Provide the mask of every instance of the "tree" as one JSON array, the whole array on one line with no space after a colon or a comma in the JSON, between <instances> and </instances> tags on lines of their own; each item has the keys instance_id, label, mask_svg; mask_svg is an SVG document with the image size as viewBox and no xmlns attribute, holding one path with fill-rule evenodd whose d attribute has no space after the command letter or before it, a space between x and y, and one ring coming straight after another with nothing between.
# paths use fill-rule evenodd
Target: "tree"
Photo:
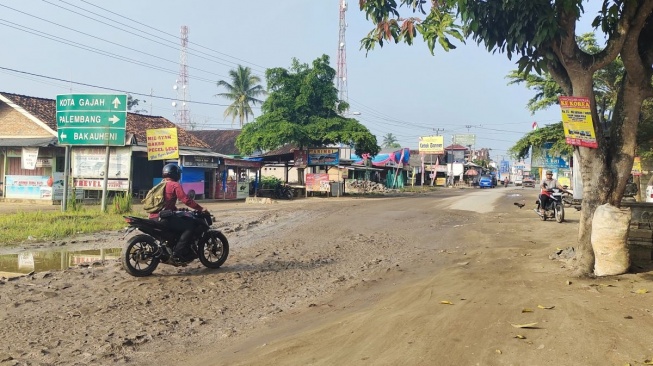
<instances>
[{"instance_id":1,"label":"tree","mask_svg":"<svg viewBox=\"0 0 653 366\"><path fill-rule=\"evenodd\" d=\"M135 98L130 94L128 94L127 97L127 110L132 112L135 113L147 113L147 109L136 109L132 111L133 107L134 108L138 106L141 101L140 100Z\"/></svg>"},{"instance_id":2,"label":"tree","mask_svg":"<svg viewBox=\"0 0 653 366\"><path fill-rule=\"evenodd\" d=\"M343 117L342 113L348 109L347 103L338 100L336 87L334 85L335 70L329 66L329 58L325 55L313 61L312 66L301 64L294 58L291 69L275 68L266 70L266 79L270 94L262 106L262 115L252 122L245 125L236 142L237 147L244 154L250 154L257 150L272 150L287 144L294 144L300 148L325 146L335 144L346 144L354 147L356 152L360 156L364 153L375 155L379 152L376 137L364 126L355 119Z\"/></svg>"},{"instance_id":3,"label":"tree","mask_svg":"<svg viewBox=\"0 0 653 366\"><path fill-rule=\"evenodd\" d=\"M603 69L599 70L594 74L593 81L597 107L597 112L601 124L606 125L611 119L612 113L615 105L617 93L624 73L623 61L618 56L612 63ZM514 70L506 77L510 79L509 85L516 84L525 83L526 87L536 91L536 95L530 99L527 105L531 112L544 109L554 105L559 105L558 96L566 94L553 78L550 73L544 72L540 75L527 74L518 70ZM593 33L584 33L576 39L581 49L590 54L595 54L600 52L600 48Z\"/></svg>"},{"instance_id":4,"label":"tree","mask_svg":"<svg viewBox=\"0 0 653 366\"><path fill-rule=\"evenodd\" d=\"M401 146L398 142L397 138L391 133L387 133L383 138L383 147L386 148L400 148Z\"/></svg>"},{"instance_id":5,"label":"tree","mask_svg":"<svg viewBox=\"0 0 653 366\"><path fill-rule=\"evenodd\" d=\"M387 41L412 43L417 33L422 34L432 54L437 41L446 52L455 47L448 38L452 37L463 43L466 35L478 44L483 44L489 52L505 53L509 59L516 55L519 72L548 71L566 95L589 98L594 128L599 148L573 147L578 153L583 189L583 197L578 239L577 262L579 274L589 274L593 272L594 256L590 241L594 210L602 204L620 205L631 170L636 149L636 138L641 108L644 101L653 97L653 88L651 84L653 57L653 0L603 0L601 9L592 23L606 38L606 46L594 55L581 49L576 39L576 25L584 11L581 0L515 0L493 1L471 0L442 0L429 2L432 6L426 9L427 0L378 1L360 0L360 8L376 26L361 42L363 47L369 51L377 44L381 46ZM625 71L618 89L610 125L603 126L598 115L596 94L593 88L594 74L615 61L620 55ZM402 18L397 9L404 5L413 11L425 15L424 19L414 17Z\"/></svg>"},{"instance_id":6,"label":"tree","mask_svg":"<svg viewBox=\"0 0 653 366\"><path fill-rule=\"evenodd\" d=\"M509 153L517 159L522 159L528 156L531 147L542 147L546 143L553 143L549 151L554 155L570 155L573 151L571 145L566 144L562 121L554 124L548 125L531 131L519 140L509 149ZM537 156L539 149L532 149L534 155Z\"/></svg>"},{"instance_id":7,"label":"tree","mask_svg":"<svg viewBox=\"0 0 653 366\"><path fill-rule=\"evenodd\" d=\"M257 75L251 75L251 68L239 65L237 69L228 71L231 79L231 83L221 80L217 82L217 86L225 88L227 92L215 94L233 102L224 110L224 118L231 116L232 120L232 126L237 117L241 128L249 121L249 117L254 115L251 106L263 103L257 97L266 95L266 92L260 84L261 80Z\"/></svg>"}]
</instances>

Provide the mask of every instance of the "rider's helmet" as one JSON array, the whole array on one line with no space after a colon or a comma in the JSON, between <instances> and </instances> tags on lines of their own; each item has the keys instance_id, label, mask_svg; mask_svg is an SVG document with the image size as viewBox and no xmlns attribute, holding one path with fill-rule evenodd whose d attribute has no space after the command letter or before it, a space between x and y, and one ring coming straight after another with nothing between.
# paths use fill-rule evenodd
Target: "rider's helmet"
<instances>
[{"instance_id":1,"label":"rider's helmet","mask_svg":"<svg viewBox=\"0 0 653 366\"><path fill-rule=\"evenodd\" d=\"M165 178L169 178L173 180L174 181L179 181L181 174L182 170L178 165L170 163L171 164L166 164L163 168L162 173L162 177Z\"/></svg>"},{"instance_id":2,"label":"rider's helmet","mask_svg":"<svg viewBox=\"0 0 653 366\"><path fill-rule=\"evenodd\" d=\"M550 170L547 170L546 173L546 175L551 175L554 173Z\"/></svg>"}]
</instances>

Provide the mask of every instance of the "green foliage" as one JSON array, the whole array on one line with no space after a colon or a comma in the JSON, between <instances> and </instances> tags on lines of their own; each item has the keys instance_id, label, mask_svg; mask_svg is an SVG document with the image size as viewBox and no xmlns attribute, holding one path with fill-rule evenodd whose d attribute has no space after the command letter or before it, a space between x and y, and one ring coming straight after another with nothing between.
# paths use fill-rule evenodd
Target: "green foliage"
<instances>
[{"instance_id":1,"label":"green foliage","mask_svg":"<svg viewBox=\"0 0 653 366\"><path fill-rule=\"evenodd\" d=\"M545 143L552 142L553 144L549 152L554 155L571 154L573 150L571 145L566 144L562 122L559 122L554 124L548 125L529 132L519 140L508 151L511 156L516 159L522 159L528 156L532 146L533 147L537 148L532 150L536 158L540 151L539 147L542 147Z\"/></svg>"},{"instance_id":2,"label":"green foliage","mask_svg":"<svg viewBox=\"0 0 653 366\"><path fill-rule=\"evenodd\" d=\"M45 211L29 211L0 215L0 229L3 233L0 237L0 245L13 245L26 241L30 236L34 240L41 241L59 239L80 234L86 234L110 230L117 230L125 227L124 217L117 214L102 214L99 209L80 209L71 212Z\"/></svg>"},{"instance_id":3,"label":"green foliage","mask_svg":"<svg viewBox=\"0 0 653 366\"><path fill-rule=\"evenodd\" d=\"M391 133L387 133L383 138L383 147L386 148L401 148L401 144L399 144L397 138Z\"/></svg>"},{"instance_id":4,"label":"green foliage","mask_svg":"<svg viewBox=\"0 0 653 366\"><path fill-rule=\"evenodd\" d=\"M249 119L249 117L254 115L251 106L263 103L256 97L263 96L267 93L260 84L261 80L258 76L252 75L250 67L244 67L239 64L237 69L228 71L231 79L231 83L221 80L217 82L217 86L225 88L228 91L216 95L232 101L232 104L227 107L224 112L225 119L231 115L232 120L232 126L237 117L241 128Z\"/></svg>"},{"instance_id":5,"label":"green foliage","mask_svg":"<svg viewBox=\"0 0 653 366\"><path fill-rule=\"evenodd\" d=\"M275 68L267 70L266 75L269 95L262 107L262 114L254 122L246 124L236 141L236 145L243 154L250 154L258 150L272 150L290 143L301 148L325 146L335 144L345 144L354 147L357 154L368 153L376 155L380 149L377 144L376 137L364 126L355 119L340 115L349 107L346 103L338 100L336 87L333 83L335 76L335 70L329 66L329 57L325 55L313 61L312 65L301 64L295 58L290 69Z\"/></svg>"},{"instance_id":6,"label":"green foliage","mask_svg":"<svg viewBox=\"0 0 653 366\"><path fill-rule=\"evenodd\" d=\"M127 192L120 194L120 193L115 195L113 201L113 214L121 214L128 213L132 211L132 201L131 197L128 192Z\"/></svg>"},{"instance_id":7,"label":"green foliage","mask_svg":"<svg viewBox=\"0 0 653 366\"><path fill-rule=\"evenodd\" d=\"M81 201L76 199L76 193L74 189L73 189L69 198L68 198L66 207L67 211L71 211L75 212L79 211L83 209L83 206Z\"/></svg>"}]
</instances>

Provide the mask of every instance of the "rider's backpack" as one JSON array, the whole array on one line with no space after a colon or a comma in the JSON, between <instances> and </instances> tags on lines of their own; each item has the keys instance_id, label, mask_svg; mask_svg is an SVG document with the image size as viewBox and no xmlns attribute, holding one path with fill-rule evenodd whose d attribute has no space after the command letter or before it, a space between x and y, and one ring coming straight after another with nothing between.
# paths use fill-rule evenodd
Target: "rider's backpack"
<instances>
[{"instance_id":1,"label":"rider's backpack","mask_svg":"<svg viewBox=\"0 0 653 366\"><path fill-rule=\"evenodd\" d=\"M148 213L155 213L161 211L165 205L165 192L166 182L167 181L163 180L151 189L147 194L145 198L141 201L143 205L143 209Z\"/></svg>"}]
</instances>

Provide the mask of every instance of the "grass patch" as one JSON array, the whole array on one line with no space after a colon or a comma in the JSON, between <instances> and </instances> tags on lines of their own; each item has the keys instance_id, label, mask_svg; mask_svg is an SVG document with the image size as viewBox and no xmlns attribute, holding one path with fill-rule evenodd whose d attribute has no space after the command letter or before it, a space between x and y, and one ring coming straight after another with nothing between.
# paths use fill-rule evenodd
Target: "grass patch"
<instances>
[{"instance_id":1,"label":"grass patch","mask_svg":"<svg viewBox=\"0 0 653 366\"><path fill-rule=\"evenodd\" d=\"M46 211L19 212L0 216L0 246L7 246L16 245L28 241L43 241L59 239L80 234L89 234L104 231L121 229L127 226L122 215L128 213L102 213L99 208L89 208L81 207L76 210L64 212Z\"/></svg>"}]
</instances>

